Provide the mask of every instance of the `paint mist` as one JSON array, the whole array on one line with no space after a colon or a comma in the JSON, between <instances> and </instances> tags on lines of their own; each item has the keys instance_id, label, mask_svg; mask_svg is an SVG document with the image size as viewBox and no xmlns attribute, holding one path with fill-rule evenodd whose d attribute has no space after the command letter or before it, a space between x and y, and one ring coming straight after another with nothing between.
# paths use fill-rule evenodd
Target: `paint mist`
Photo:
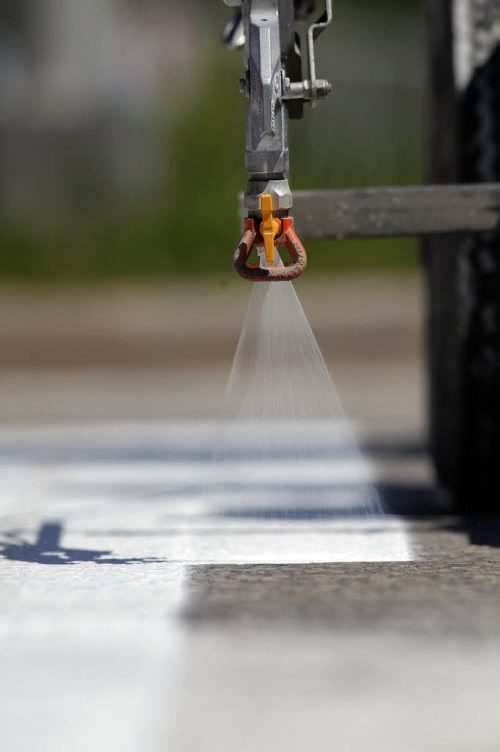
<instances>
[{"instance_id":1,"label":"paint mist","mask_svg":"<svg viewBox=\"0 0 500 752\"><path fill-rule=\"evenodd\" d=\"M254 283L226 392L226 419L216 446L213 472L204 494L205 500L237 513L276 518L313 518L343 515L378 515L384 511L375 487L371 464L361 451L352 427L347 419L317 342L291 282Z\"/></svg>"}]
</instances>

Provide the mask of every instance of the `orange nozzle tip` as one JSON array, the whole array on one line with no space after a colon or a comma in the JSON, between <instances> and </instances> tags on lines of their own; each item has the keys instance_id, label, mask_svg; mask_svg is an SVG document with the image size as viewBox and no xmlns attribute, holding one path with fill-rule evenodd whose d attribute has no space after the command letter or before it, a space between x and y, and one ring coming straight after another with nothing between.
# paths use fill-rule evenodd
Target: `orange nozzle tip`
<instances>
[{"instance_id":1,"label":"orange nozzle tip","mask_svg":"<svg viewBox=\"0 0 500 752\"><path fill-rule=\"evenodd\" d=\"M272 195L268 194L262 194L260 201L262 217L262 221L260 227L260 232L264 241L266 261L269 266L274 266L275 257L274 240L281 230L281 221L277 218L273 217Z\"/></svg>"}]
</instances>

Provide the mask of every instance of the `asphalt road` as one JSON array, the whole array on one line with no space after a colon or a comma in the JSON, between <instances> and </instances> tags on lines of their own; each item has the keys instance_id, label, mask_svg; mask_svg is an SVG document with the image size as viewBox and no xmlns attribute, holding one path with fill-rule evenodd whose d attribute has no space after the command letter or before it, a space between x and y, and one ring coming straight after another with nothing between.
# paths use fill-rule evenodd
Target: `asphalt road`
<instances>
[{"instance_id":1,"label":"asphalt road","mask_svg":"<svg viewBox=\"0 0 500 752\"><path fill-rule=\"evenodd\" d=\"M56 305L51 299L35 318L48 346L29 355L30 317L19 334L21 353L5 355L0 375L3 426L0 430L0 587L2 591L0 701L2 747L13 752L61 750L105 752L320 751L496 752L500 733L500 520L488 518L459 519L432 486L432 472L425 452L418 285L409 280L350 289L338 287L338 316L330 331L317 293L310 293L311 315L388 513L382 516L340 516L333 500L318 508L258 509L216 503L204 490L211 473L218 412L232 346L232 329L227 324L239 304L220 316L220 354L202 364L202 353L181 356L173 345L161 357L143 349L141 366L133 365L147 321L118 315L119 327L140 332L119 357L108 350L117 337L110 312L96 341L81 323L66 362L59 362ZM320 472L345 474L346 462L339 453L338 463ZM15 296L2 304L14 312ZM2 339L9 336L4 315Z\"/></svg>"}]
</instances>

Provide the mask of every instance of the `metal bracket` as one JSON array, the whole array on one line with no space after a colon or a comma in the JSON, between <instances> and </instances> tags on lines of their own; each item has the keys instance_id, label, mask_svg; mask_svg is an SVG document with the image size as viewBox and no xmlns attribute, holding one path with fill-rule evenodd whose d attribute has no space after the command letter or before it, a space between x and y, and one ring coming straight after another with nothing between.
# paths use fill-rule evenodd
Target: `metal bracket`
<instances>
[{"instance_id":1,"label":"metal bracket","mask_svg":"<svg viewBox=\"0 0 500 752\"><path fill-rule=\"evenodd\" d=\"M500 183L448 185L316 191L298 191L293 193L295 225L299 236L307 240L353 238L413 236L460 233L500 232Z\"/></svg>"},{"instance_id":2,"label":"metal bracket","mask_svg":"<svg viewBox=\"0 0 500 752\"><path fill-rule=\"evenodd\" d=\"M314 23L309 26L307 33L308 67L309 73L309 79L302 81L292 81L287 77L283 77L283 100L300 100L304 102L310 102L312 107L316 106L319 100L327 96L331 91L331 85L326 79L317 79L316 74L315 40L332 22L332 0L325 0L325 10L321 17Z\"/></svg>"}]
</instances>

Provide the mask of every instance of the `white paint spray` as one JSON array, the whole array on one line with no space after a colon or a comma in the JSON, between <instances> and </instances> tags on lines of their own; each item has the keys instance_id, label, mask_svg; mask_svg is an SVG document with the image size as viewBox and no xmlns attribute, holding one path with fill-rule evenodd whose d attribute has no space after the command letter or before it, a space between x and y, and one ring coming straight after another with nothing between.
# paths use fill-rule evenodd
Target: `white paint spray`
<instances>
[{"instance_id":1,"label":"white paint spray","mask_svg":"<svg viewBox=\"0 0 500 752\"><path fill-rule=\"evenodd\" d=\"M322 515L377 515L384 511L375 487L373 468L360 450L351 425L347 419L318 345L291 282L254 284L227 389L227 425L218 442L214 467L207 481L205 500L235 510L254 510L264 516L298 516L316 518Z\"/></svg>"}]
</instances>

